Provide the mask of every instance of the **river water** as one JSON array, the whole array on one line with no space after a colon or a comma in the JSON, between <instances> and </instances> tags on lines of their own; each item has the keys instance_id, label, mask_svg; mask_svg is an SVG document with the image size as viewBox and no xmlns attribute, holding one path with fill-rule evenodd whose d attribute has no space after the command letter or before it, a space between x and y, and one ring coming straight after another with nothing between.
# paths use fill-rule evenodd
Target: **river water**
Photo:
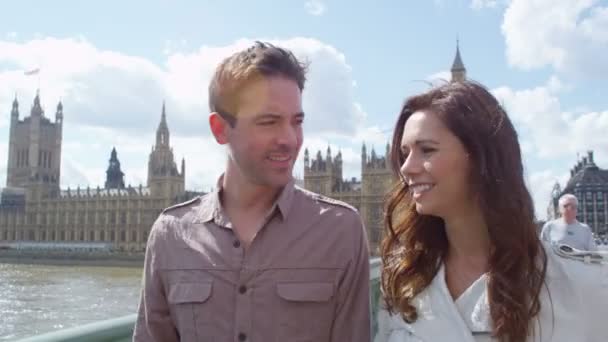
<instances>
[{"instance_id":1,"label":"river water","mask_svg":"<svg viewBox=\"0 0 608 342\"><path fill-rule=\"evenodd\" d=\"M142 269L125 267L57 266L17 264L8 264L0 263L0 341L9 341L41 333L135 313L138 305L141 282Z\"/></svg>"}]
</instances>

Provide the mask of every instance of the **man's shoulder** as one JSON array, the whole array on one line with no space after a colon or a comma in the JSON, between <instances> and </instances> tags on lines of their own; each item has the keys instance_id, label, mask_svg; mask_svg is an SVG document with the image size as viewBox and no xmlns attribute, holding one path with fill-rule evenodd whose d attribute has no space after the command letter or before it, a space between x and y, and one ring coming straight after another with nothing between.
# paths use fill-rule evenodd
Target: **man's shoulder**
<instances>
[{"instance_id":1,"label":"man's shoulder","mask_svg":"<svg viewBox=\"0 0 608 342\"><path fill-rule=\"evenodd\" d=\"M576 221L578 226L579 227L584 230L587 231L591 232L591 228L586 223L578 221Z\"/></svg>"},{"instance_id":2,"label":"man's shoulder","mask_svg":"<svg viewBox=\"0 0 608 342\"><path fill-rule=\"evenodd\" d=\"M337 210L349 212L359 215L359 211L353 206L343 201L339 200L296 186L295 188L296 196L298 196L298 199L315 205L329 205Z\"/></svg>"},{"instance_id":3,"label":"man's shoulder","mask_svg":"<svg viewBox=\"0 0 608 342\"><path fill-rule=\"evenodd\" d=\"M201 196L197 196L189 200L179 203L175 204L164 209L161 214L165 215L166 214L174 215L180 213L186 212L190 210L192 208L201 204L205 196L207 196L208 195L205 195Z\"/></svg>"},{"instance_id":4,"label":"man's shoulder","mask_svg":"<svg viewBox=\"0 0 608 342\"><path fill-rule=\"evenodd\" d=\"M175 204L164 209L156 219L151 229L150 234L159 238L168 234L173 234L181 229L184 223L194 222L199 214L201 206L205 205L205 199L207 195L203 195L192 198L186 201Z\"/></svg>"},{"instance_id":5,"label":"man's shoulder","mask_svg":"<svg viewBox=\"0 0 608 342\"><path fill-rule=\"evenodd\" d=\"M201 196L197 196L188 200L184 202L178 203L166 208L161 213L166 214L170 212L174 212L180 209L182 210L187 209L201 203L202 199L205 195Z\"/></svg>"}]
</instances>

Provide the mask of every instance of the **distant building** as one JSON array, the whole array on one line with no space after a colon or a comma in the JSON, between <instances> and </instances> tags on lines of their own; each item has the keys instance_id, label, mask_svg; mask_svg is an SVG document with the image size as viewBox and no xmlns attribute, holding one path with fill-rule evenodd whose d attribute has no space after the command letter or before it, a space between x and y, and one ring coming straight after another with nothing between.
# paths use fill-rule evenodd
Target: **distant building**
<instances>
[{"instance_id":1,"label":"distant building","mask_svg":"<svg viewBox=\"0 0 608 342\"><path fill-rule=\"evenodd\" d=\"M466 69L462 61L462 60L459 49L459 42L457 42L456 53L451 69L451 82L464 82L466 79Z\"/></svg>"},{"instance_id":2,"label":"distant building","mask_svg":"<svg viewBox=\"0 0 608 342\"><path fill-rule=\"evenodd\" d=\"M315 157L311 158L307 148L304 153L304 188L348 203L358 209L366 226L372 252L376 252L381 237L383 214L383 208L385 197L392 183L393 179L389 165L388 154L389 146L387 145L384 157L377 156L373 147L369 155L364 143L361 154L361 181L354 178L347 180L343 179L343 164L341 151L333 158L329 146L324 157L319 150Z\"/></svg>"},{"instance_id":3,"label":"distant building","mask_svg":"<svg viewBox=\"0 0 608 342\"><path fill-rule=\"evenodd\" d=\"M61 101L57 106L54 124L45 116L37 93L29 116L19 121L19 105L17 99L12 103L8 158L7 188L2 189L0 200L0 241L54 242L58 245L70 242L110 243L116 250L142 251L145 247L149 230L161 211L172 204L181 202L202 194L185 190L185 162L183 158L178 171L170 143L170 135L166 119L166 111L163 103L160 123L156 132L156 140L149 157L147 184L133 187L124 184L124 176L115 147L111 151L104 187L68 189L60 189L60 183L63 107ZM344 180L342 170L342 156L340 152L333 158L329 147L324 157L319 150L313 158L305 149L304 179L296 179L297 184L311 190L346 202L359 209L367 229L372 252L376 253L381 237L385 196L394 180L389 167L388 144L382 157L372 147L370 152L363 143L361 154L361 179ZM461 82L467 79L458 44L451 70L451 82Z\"/></svg>"},{"instance_id":4,"label":"distant building","mask_svg":"<svg viewBox=\"0 0 608 342\"><path fill-rule=\"evenodd\" d=\"M0 241L53 242L58 245L68 242L92 242L109 244L116 250L141 251L145 248L150 228L161 211L172 204L194 197L200 193L185 191L185 160L182 159L180 171L178 170L170 143L170 134L166 120L165 107L163 103L160 122L156 134L156 140L149 157L147 184L133 187L124 185L124 174L115 148L111 150L104 188L92 188L60 189L60 183L63 107L61 101L57 106L54 124L46 117L40 103L40 95L36 94L29 116L19 120L19 102L15 99L12 106L9 139L7 187L2 190L0 201Z\"/></svg>"},{"instance_id":5,"label":"distant building","mask_svg":"<svg viewBox=\"0 0 608 342\"><path fill-rule=\"evenodd\" d=\"M576 196L579 204L578 209L577 220L585 223L590 226L595 234L606 234L608 231L608 202L606 197L608 196L608 170L599 168L594 161L593 151L588 151L587 156L582 157L570 171L570 177L562 191L560 184L556 182L553 189L547 213L550 220L559 217L558 201L561 196L567 193L572 194Z\"/></svg>"}]
</instances>

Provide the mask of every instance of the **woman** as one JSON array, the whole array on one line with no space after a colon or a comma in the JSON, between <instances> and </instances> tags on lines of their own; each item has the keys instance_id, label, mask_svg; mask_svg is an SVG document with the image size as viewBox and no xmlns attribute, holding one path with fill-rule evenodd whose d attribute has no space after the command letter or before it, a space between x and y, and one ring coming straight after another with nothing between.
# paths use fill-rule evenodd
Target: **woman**
<instances>
[{"instance_id":1,"label":"woman","mask_svg":"<svg viewBox=\"0 0 608 342\"><path fill-rule=\"evenodd\" d=\"M518 341L607 341L608 335L600 325L608 318L608 272L601 262L588 264L555 254L551 246L544 246L539 239L535 222L533 202L525 184L521 153L516 131L507 115L496 99L482 85L467 81L447 84L408 99L401 110L392 139L391 159L393 170L401 181L391 194L386 211L386 230L381 252L383 261L382 288L386 310L380 310L377 342L440 341Z\"/></svg>"}]
</instances>

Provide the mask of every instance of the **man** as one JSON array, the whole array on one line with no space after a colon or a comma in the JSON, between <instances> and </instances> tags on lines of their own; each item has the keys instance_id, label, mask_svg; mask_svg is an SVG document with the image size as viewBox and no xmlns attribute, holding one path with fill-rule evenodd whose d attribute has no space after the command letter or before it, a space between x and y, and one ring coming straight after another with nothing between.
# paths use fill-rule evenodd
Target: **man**
<instances>
[{"instance_id":1,"label":"man","mask_svg":"<svg viewBox=\"0 0 608 342\"><path fill-rule=\"evenodd\" d=\"M134 341L247 341L256 342L311 341L320 342L370 341L369 257L366 234L362 221L355 209L341 202L295 187L292 170L302 143L302 124L304 117L301 97L305 82L305 67L290 51L265 43L256 42L254 46L233 55L219 65L209 86L210 128L217 142L227 147L227 164L214 192L166 209L153 225L147 245L141 302L134 334Z\"/></svg>"},{"instance_id":2,"label":"man","mask_svg":"<svg viewBox=\"0 0 608 342\"><path fill-rule=\"evenodd\" d=\"M577 198L571 194L566 194L559 198L558 202L561 218L547 222L543 227L541 234L541 240L557 244L565 244L576 249L588 251L596 251L597 247L590 228L585 224L580 222L576 219L578 203Z\"/></svg>"}]
</instances>

